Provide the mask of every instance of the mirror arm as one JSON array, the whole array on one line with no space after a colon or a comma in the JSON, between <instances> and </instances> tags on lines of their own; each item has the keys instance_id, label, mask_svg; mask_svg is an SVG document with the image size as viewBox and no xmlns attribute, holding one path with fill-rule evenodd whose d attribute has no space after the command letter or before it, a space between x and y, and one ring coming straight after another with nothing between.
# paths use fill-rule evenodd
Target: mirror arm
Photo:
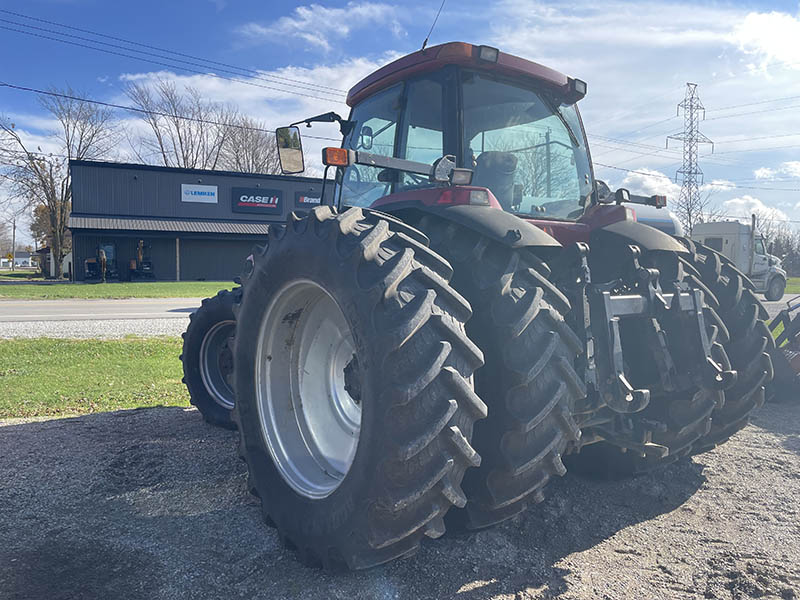
<instances>
[{"instance_id":1,"label":"mirror arm","mask_svg":"<svg viewBox=\"0 0 800 600\"><path fill-rule=\"evenodd\" d=\"M335 112L331 111L292 123L290 126L295 126L300 124L304 124L308 127L311 127L313 122L338 122L341 134L345 137L352 131L355 122L343 118Z\"/></svg>"}]
</instances>

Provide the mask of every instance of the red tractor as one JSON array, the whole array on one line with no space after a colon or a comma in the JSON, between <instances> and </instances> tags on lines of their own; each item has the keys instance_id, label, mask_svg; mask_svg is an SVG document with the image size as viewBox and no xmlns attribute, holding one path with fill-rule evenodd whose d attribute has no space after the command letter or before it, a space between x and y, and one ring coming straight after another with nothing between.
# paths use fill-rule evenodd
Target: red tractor
<instances>
[{"instance_id":1,"label":"red tractor","mask_svg":"<svg viewBox=\"0 0 800 600\"><path fill-rule=\"evenodd\" d=\"M240 432L240 453L248 464L250 489L261 499L264 516L305 562L332 568L364 568L415 553L423 536L437 538L447 527L477 529L508 519L541 498L548 480L572 467L599 476L628 476L713 448L744 426L751 411L764 401L764 384L772 376L766 315L745 277L714 250L637 223L625 189L609 197L598 194L577 102L586 94L586 83L487 46L450 42L414 53L384 66L353 87L346 102L353 108L347 120L331 112L303 122L338 121L343 135L342 147L323 150L326 171L335 170L321 206L272 230L249 259L231 302L236 323L229 382L236 395L233 415ZM280 157L294 172L303 167L300 131L294 127L278 130Z\"/></svg>"}]
</instances>

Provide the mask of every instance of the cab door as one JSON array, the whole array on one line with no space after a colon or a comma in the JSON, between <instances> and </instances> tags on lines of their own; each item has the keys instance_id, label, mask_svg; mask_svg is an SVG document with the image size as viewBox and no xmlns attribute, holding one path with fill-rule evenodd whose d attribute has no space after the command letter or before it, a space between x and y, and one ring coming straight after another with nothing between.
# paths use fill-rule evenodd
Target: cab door
<instances>
[{"instance_id":1,"label":"cab door","mask_svg":"<svg viewBox=\"0 0 800 600\"><path fill-rule=\"evenodd\" d=\"M766 282L769 271L769 262L763 238L759 237L754 239L754 245L753 250L754 254L753 259L753 265L751 274L751 279L758 289L762 290L766 288Z\"/></svg>"}]
</instances>

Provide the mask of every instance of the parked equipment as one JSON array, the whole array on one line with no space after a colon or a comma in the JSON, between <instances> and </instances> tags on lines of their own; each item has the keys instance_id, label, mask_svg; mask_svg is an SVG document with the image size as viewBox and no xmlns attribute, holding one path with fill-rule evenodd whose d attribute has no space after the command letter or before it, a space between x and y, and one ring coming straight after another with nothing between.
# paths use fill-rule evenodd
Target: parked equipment
<instances>
[{"instance_id":1,"label":"parked equipment","mask_svg":"<svg viewBox=\"0 0 800 600\"><path fill-rule=\"evenodd\" d=\"M183 345L181 357L184 375L182 380L190 392L191 402L200 412L206 421L212 424L228 428L236 428L230 416L234 403L234 395L231 377L233 373L233 363L232 344L236 325L233 310L234 301L242 292L237 288L232 291L222 290L215 297L203 299L199 309L190 315L190 322L186 332L182 333Z\"/></svg>"},{"instance_id":2,"label":"parked equipment","mask_svg":"<svg viewBox=\"0 0 800 600\"><path fill-rule=\"evenodd\" d=\"M129 261L129 279L132 281L150 281L155 280L155 275L152 262L149 255L150 249L150 245L145 245L144 240L140 239L137 244L137 251L136 258Z\"/></svg>"},{"instance_id":3,"label":"parked equipment","mask_svg":"<svg viewBox=\"0 0 800 600\"><path fill-rule=\"evenodd\" d=\"M796 312L800 307L800 296L796 296L787 302L787 307L781 311L769 324L769 328L773 335L778 334L775 340L775 347L770 351L775 373L773 380L767 389L767 396L778 401L790 399L796 401L800 394L800 316Z\"/></svg>"},{"instance_id":4,"label":"parked equipment","mask_svg":"<svg viewBox=\"0 0 800 600\"><path fill-rule=\"evenodd\" d=\"M85 274L85 280L88 282L105 282L111 280L119 281L119 272L116 261L116 245L112 243L105 243L97 246L95 257L86 259L84 264Z\"/></svg>"},{"instance_id":5,"label":"parked equipment","mask_svg":"<svg viewBox=\"0 0 800 600\"><path fill-rule=\"evenodd\" d=\"M586 83L487 46L451 42L411 54L385 66L355 85L348 93L349 119L328 112L302 122L337 122L344 137L341 148L323 148L325 171L334 171L334 194L324 195L326 204L271 230L244 265L241 296L234 300L233 384L240 453L248 465L250 489L261 499L263 513L304 562L329 568L364 568L414 553L423 537L439 537L447 527L477 529L505 520L541 499L548 479L565 474L565 455L576 468L607 476L631 475L713 447L743 427L752 409L761 404L771 372L765 314L744 276L710 248L636 222L626 189L605 197L598 194L577 102L586 94ZM302 168L300 130L293 126L278 129L279 156L293 173Z\"/></svg>"},{"instance_id":6,"label":"parked equipment","mask_svg":"<svg viewBox=\"0 0 800 600\"><path fill-rule=\"evenodd\" d=\"M781 260L768 252L766 241L757 228L756 216L753 214L751 223L747 224L736 221L731 221L704 223L695 225L692 234L692 239L715 250L732 261L733 265L753 282L756 291L764 294L767 300L776 301L781 299L785 291L787 279L786 271L781 268Z\"/></svg>"}]
</instances>

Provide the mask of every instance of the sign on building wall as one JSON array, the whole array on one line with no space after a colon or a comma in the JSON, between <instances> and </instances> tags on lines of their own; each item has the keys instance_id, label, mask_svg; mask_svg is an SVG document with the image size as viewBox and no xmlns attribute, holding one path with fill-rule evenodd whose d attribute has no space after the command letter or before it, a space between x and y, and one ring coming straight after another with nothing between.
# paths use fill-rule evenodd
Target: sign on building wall
<instances>
[{"instance_id":1,"label":"sign on building wall","mask_svg":"<svg viewBox=\"0 0 800 600\"><path fill-rule=\"evenodd\" d=\"M320 197L319 192L295 192L295 206L301 208L310 208L316 205L320 205Z\"/></svg>"},{"instance_id":2,"label":"sign on building wall","mask_svg":"<svg viewBox=\"0 0 800 600\"><path fill-rule=\"evenodd\" d=\"M282 193L280 190L257 188L232 188L232 211L235 212L274 215L278 215L282 214Z\"/></svg>"},{"instance_id":3,"label":"sign on building wall","mask_svg":"<svg viewBox=\"0 0 800 600\"><path fill-rule=\"evenodd\" d=\"M217 204L217 186L207 185L185 184L181 184L181 201L184 202Z\"/></svg>"}]
</instances>

